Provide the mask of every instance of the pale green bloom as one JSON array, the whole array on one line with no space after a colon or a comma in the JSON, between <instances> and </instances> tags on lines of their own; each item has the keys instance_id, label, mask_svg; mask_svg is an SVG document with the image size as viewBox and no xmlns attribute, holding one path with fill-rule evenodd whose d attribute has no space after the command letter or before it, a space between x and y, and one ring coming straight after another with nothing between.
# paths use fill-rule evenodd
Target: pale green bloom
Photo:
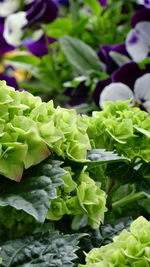
<instances>
[{"instance_id":1,"label":"pale green bloom","mask_svg":"<svg viewBox=\"0 0 150 267\"><path fill-rule=\"evenodd\" d=\"M85 161L87 150L90 146L88 137L86 132L87 126L81 117L77 115L75 111L64 109L59 107L55 109L52 101L45 103L38 97L36 97L25 91L20 92L15 90L11 87L7 86L5 82L1 80L0 85L0 174L17 181L20 181L24 168L28 168L33 165L39 163L47 157L54 151L57 155L78 161Z\"/></svg>"},{"instance_id":2,"label":"pale green bloom","mask_svg":"<svg viewBox=\"0 0 150 267\"><path fill-rule=\"evenodd\" d=\"M133 267L131 266L138 267L150 267L150 223L144 217L140 217L131 224L130 228L130 232L123 230L119 236L117 236L113 239L113 243L111 243L105 246L91 250L86 256L86 265L79 265L79 267L116 267L126 267L124 266Z\"/></svg>"}]
</instances>

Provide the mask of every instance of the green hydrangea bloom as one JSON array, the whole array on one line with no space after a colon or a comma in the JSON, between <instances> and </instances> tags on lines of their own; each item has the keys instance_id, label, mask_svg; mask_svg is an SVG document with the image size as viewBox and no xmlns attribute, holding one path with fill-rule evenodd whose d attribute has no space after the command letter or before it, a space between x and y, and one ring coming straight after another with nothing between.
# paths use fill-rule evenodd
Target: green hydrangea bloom
<instances>
[{"instance_id":1,"label":"green hydrangea bloom","mask_svg":"<svg viewBox=\"0 0 150 267\"><path fill-rule=\"evenodd\" d=\"M20 181L24 168L28 168L33 165L37 164L49 156L52 151L65 158L66 157L73 160L82 161L86 160L86 154L87 150L90 146L88 137L86 133L87 126L82 117L78 116L74 110L68 110L59 107L55 109L52 101L45 103L38 97L36 97L25 91L20 92L15 90L11 87L7 86L5 82L1 80L0 85L0 174L1 174L16 181Z\"/></svg>"},{"instance_id":2,"label":"green hydrangea bloom","mask_svg":"<svg viewBox=\"0 0 150 267\"><path fill-rule=\"evenodd\" d=\"M93 112L92 118L84 116L84 118L88 125L88 134L92 144L94 144L94 148L103 148L110 151L116 151L119 155L133 159L139 157L148 162L150 161L150 119L147 112L142 111L138 108L129 108L129 101L118 101L114 103L109 102L105 103L104 110L99 112Z\"/></svg>"},{"instance_id":3,"label":"green hydrangea bloom","mask_svg":"<svg viewBox=\"0 0 150 267\"><path fill-rule=\"evenodd\" d=\"M70 168L68 167L64 169L69 172L62 177L65 183L61 186L61 190L57 190L58 198L53 200L52 201L47 216L48 219L55 220L59 220L64 214L73 215L84 214L87 216L89 225L93 228L98 228L101 222L103 222L104 217L104 213L106 210L106 195L104 191L100 189L100 184L95 182L94 180L89 177L89 173L85 171L87 169L83 167L83 169L78 176L74 175Z\"/></svg>"},{"instance_id":4,"label":"green hydrangea bloom","mask_svg":"<svg viewBox=\"0 0 150 267\"><path fill-rule=\"evenodd\" d=\"M123 230L119 236L117 236L113 239L113 243L111 243L105 246L91 250L86 256L86 265L79 265L79 267L84 267L82 266L91 267L126 267L124 266L133 267L131 266L138 267L150 267L150 223L145 218L141 216L132 223L130 227L130 232Z\"/></svg>"}]
</instances>

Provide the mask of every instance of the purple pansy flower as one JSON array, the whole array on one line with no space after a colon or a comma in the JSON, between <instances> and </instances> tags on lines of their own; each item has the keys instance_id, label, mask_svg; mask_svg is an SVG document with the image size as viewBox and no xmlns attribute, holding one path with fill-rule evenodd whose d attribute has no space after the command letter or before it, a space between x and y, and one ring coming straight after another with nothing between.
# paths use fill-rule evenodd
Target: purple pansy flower
<instances>
[{"instance_id":1,"label":"purple pansy flower","mask_svg":"<svg viewBox=\"0 0 150 267\"><path fill-rule=\"evenodd\" d=\"M112 83L104 88L100 96L99 106L103 108L103 103L109 101L116 102L114 101L121 100L128 100L132 99L131 106L133 106L136 104L143 107L143 108L149 112L150 112L150 73L148 73L143 75L135 81L134 88L132 88L132 89L125 84L123 83L117 82L119 83Z\"/></svg>"},{"instance_id":2,"label":"purple pansy flower","mask_svg":"<svg viewBox=\"0 0 150 267\"><path fill-rule=\"evenodd\" d=\"M102 6L106 6L106 5L108 1L109 0L98 0L98 1L101 5Z\"/></svg>"},{"instance_id":3,"label":"purple pansy flower","mask_svg":"<svg viewBox=\"0 0 150 267\"><path fill-rule=\"evenodd\" d=\"M132 90L133 90L136 80L145 74L150 73L150 65L148 65L144 68L146 69L140 69L138 65L134 62L130 62L130 63L125 64L119 68L112 74L110 78L104 80L100 80L97 85L95 89L93 94L93 98L96 104L99 106L100 105L98 104L103 102L102 95L102 93L104 97L104 88L108 87L106 86L111 86L112 83L120 83L125 85ZM114 94L113 87L111 87L111 91L112 90L110 95L112 95ZM141 91L143 90L142 88ZM131 74L132 72L132 76Z\"/></svg>"},{"instance_id":4,"label":"purple pansy flower","mask_svg":"<svg viewBox=\"0 0 150 267\"><path fill-rule=\"evenodd\" d=\"M0 24L0 55L1 55L14 49L14 47L8 44L5 40L3 36L4 26L3 24Z\"/></svg>"},{"instance_id":5,"label":"purple pansy flower","mask_svg":"<svg viewBox=\"0 0 150 267\"><path fill-rule=\"evenodd\" d=\"M1 0L0 3L0 17L4 18L11 14L15 12L19 9L20 3L20 1L18 0ZM25 0L24 3L26 5L30 4L34 1L36 0Z\"/></svg>"},{"instance_id":6,"label":"purple pansy flower","mask_svg":"<svg viewBox=\"0 0 150 267\"><path fill-rule=\"evenodd\" d=\"M130 31L127 36L125 44L126 44L126 49L129 54L131 57L135 62L139 62L145 59L149 55L150 51L150 22L148 21L144 21L136 24L135 28Z\"/></svg>"},{"instance_id":7,"label":"purple pansy flower","mask_svg":"<svg viewBox=\"0 0 150 267\"><path fill-rule=\"evenodd\" d=\"M118 43L120 44L112 45L102 45L99 50L98 53L98 55L103 63L105 63L106 67L106 71L109 75L110 74L117 68L117 64L114 61L110 55L110 52L117 52L122 54L123 55L128 56L128 54L126 50L125 44L123 43Z\"/></svg>"},{"instance_id":8,"label":"purple pansy flower","mask_svg":"<svg viewBox=\"0 0 150 267\"><path fill-rule=\"evenodd\" d=\"M61 5L69 5L69 0L56 0L57 3Z\"/></svg>"},{"instance_id":9,"label":"purple pansy flower","mask_svg":"<svg viewBox=\"0 0 150 267\"><path fill-rule=\"evenodd\" d=\"M0 73L0 80L5 80L7 84L7 85L11 86L17 90L19 90L19 88L17 82L15 78L10 76L9 75Z\"/></svg>"},{"instance_id":10,"label":"purple pansy flower","mask_svg":"<svg viewBox=\"0 0 150 267\"><path fill-rule=\"evenodd\" d=\"M17 46L21 45L23 40L22 39L27 28L28 29L32 27L32 26L36 27L36 31L33 31L32 36L31 38L33 42L35 42L41 38L43 34L43 32L41 28L40 27L40 23L49 23L51 22L57 17L58 13L58 8L56 4L55 4L53 0L36 0L31 3L28 10L15 13L8 16L5 21L4 37L8 43L12 45Z\"/></svg>"},{"instance_id":11,"label":"purple pansy flower","mask_svg":"<svg viewBox=\"0 0 150 267\"><path fill-rule=\"evenodd\" d=\"M133 16L131 20L131 23L132 27L135 27L137 23L144 21L150 21L150 9L145 8L141 8L143 9L138 10Z\"/></svg>"},{"instance_id":12,"label":"purple pansy flower","mask_svg":"<svg viewBox=\"0 0 150 267\"><path fill-rule=\"evenodd\" d=\"M137 2L140 4L145 6L146 8L150 8L150 0L138 0Z\"/></svg>"},{"instance_id":13,"label":"purple pansy flower","mask_svg":"<svg viewBox=\"0 0 150 267\"><path fill-rule=\"evenodd\" d=\"M45 38L44 37L43 35L38 41L33 42L32 39L29 38L24 41L23 45L33 54L39 57L41 57L48 53L48 50ZM48 39L49 43L52 43L56 40L50 37L46 38Z\"/></svg>"},{"instance_id":14,"label":"purple pansy flower","mask_svg":"<svg viewBox=\"0 0 150 267\"><path fill-rule=\"evenodd\" d=\"M27 12L26 14L26 18L28 22L28 25L30 25L34 23L40 22L45 23L49 23L51 22L57 17L58 13L58 8L54 1L50 0L36 0L38 1L34 1L32 6L31 7Z\"/></svg>"},{"instance_id":15,"label":"purple pansy flower","mask_svg":"<svg viewBox=\"0 0 150 267\"><path fill-rule=\"evenodd\" d=\"M68 88L65 93L65 95L69 97L69 101L67 103L66 102L67 106L71 107L79 105L85 103L87 103L89 91L90 91L90 87L85 85L85 81L81 82L76 88Z\"/></svg>"}]
</instances>

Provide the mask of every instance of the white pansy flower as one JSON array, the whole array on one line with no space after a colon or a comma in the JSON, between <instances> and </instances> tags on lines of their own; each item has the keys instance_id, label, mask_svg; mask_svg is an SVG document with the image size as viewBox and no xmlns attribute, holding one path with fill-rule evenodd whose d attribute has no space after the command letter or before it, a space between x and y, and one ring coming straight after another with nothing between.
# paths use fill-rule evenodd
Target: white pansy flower
<instances>
[{"instance_id":1,"label":"white pansy flower","mask_svg":"<svg viewBox=\"0 0 150 267\"><path fill-rule=\"evenodd\" d=\"M137 3L138 3L145 6L146 8L150 8L150 0L138 0Z\"/></svg>"},{"instance_id":2,"label":"white pansy flower","mask_svg":"<svg viewBox=\"0 0 150 267\"><path fill-rule=\"evenodd\" d=\"M131 30L128 34L125 42L127 51L131 57L135 62L139 62L143 60L147 57L150 52L150 22L147 21L143 21L136 24L135 28Z\"/></svg>"},{"instance_id":3,"label":"white pansy flower","mask_svg":"<svg viewBox=\"0 0 150 267\"><path fill-rule=\"evenodd\" d=\"M0 1L0 17L6 17L11 14L17 11L18 11L20 3L20 1L18 0L2 0L4 1ZM33 2L35 0L25 0L25 4L29 4Z\"/></svg>"},{"instance_id":4,"label":"white pansy flower","mask_svg":"<svg viewBox=\"0 0 150 267\"><path fill-rule=\"evenodd\" d=\"M11 0L6 0L2 2L0 2L0 17L5 17L14 12L17 11L17 10L19 6L19 1Z\"/></svg>"},{"instance_id":5,"label":"white pansy flower","mask_svg":"<svg viewBox=\"0 0 150 267\"><path fill-rule=\"evenodd\" d=\"M4 26L4 37L8 44L15 46L19 46L22 42L22 39L21 41L24 32L23 29L23 28L28 22L26 18L26 12L22 12L24 11L13 14L10 15L6 18Z\"/></svg>"},{"instance_id":6,"label":"white pansy flower","mask_svg":"<svg viewBox=\"0 0 150 267\"><path fill-rule=\"evenodd\" d=\"M114 102L118 100L128 100L132 99L131 107L132 105L133 107L136 102L138 105L142 105L150 114L150 73L147 73L137 79L134 85L134 89L133 91L126 85L122 83L112 83L104 88L100 96L99 103L100 107L103 108L103 103L109 101Z\"/></svg>"}]
</instances>

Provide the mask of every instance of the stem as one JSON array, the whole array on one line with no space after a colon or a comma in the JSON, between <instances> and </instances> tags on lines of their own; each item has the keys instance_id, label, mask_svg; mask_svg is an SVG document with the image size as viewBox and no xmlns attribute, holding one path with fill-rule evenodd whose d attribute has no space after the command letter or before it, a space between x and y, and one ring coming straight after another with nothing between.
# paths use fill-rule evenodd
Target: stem
<instances>
[{"instance_id":1,"label":"stem","mask_svg":"<svg viewBox=\"0 0 150 267\"><path fill-rule=\"evenodd\" d=\"M110 211L112 208L112 198L115 190L117 189L119 185L117 181L114 181L108 178L108 181L106 186L107 200L107 206Z\"/></svg>"},{"instance_id":2,"label":"stem","mask_svg":"<svg viewBox=\"0 0 150 267\"><path fill-rule=\"evenodd\" d=\"M77 0L70 0L70 11L72 19L72 21L75 25L78 19L78 15L79 5Z\"/></svg>"},{"instance_id":3,"label":"stem","mask_svg":"<svg viewBox=\"0 0 150 267\"><path fill-rule=\"evenodd\" d=\"M19 10L22 11L24 9L25 1L26 0L20 0L19 5Z\"/></svg>"},{"instance_id":4,"label":"stem","mask_svg":"<svg viewBox=\"0 0 150 267\"><path fill-rule=\"evenodd\" d=\"M54 84L54 88L56 91L60 91L61 86L60 85L59 79L59 75L57 75L56 65L55 64L55 60L53 56L53 50L51 49L49 41L47 36L46 34L44 35L47 48L48 52L49 55L51 60L51 64L53 75L54 81L53 86Z\"/></svg>"},{"instance_id":5,"label":"stem","mask_svg":"<svg viewBox=\"0 0 150 267\"><path fill-rule=\"evenodd\" d=\"M134 194L133 193L128 195L128 196L125 197L120 200L115 202L112 204L112 208L115 209L126 205L132 202L136 201L140 199L145 198L145 193L143 192L139 192Z\"/></svg>"}]
</instances>

